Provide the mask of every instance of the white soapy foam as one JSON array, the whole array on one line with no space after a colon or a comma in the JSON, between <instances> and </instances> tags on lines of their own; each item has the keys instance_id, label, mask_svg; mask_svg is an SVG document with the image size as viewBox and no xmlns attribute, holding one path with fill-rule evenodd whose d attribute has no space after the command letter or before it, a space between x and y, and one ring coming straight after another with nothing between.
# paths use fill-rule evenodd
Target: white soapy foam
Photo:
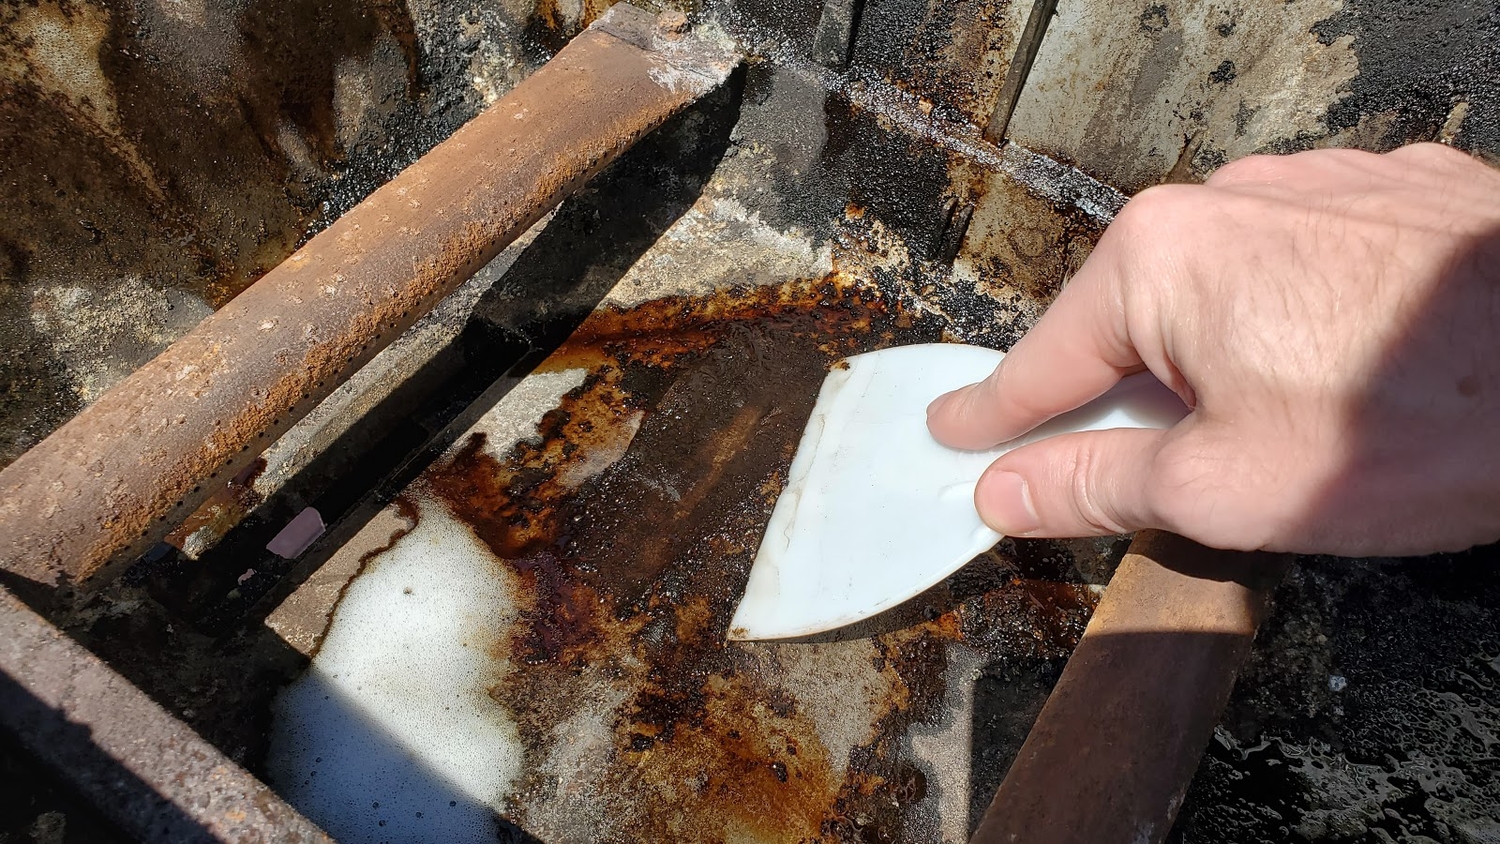
<instances>
[{"instance_id":1,"label":"white soapy foam","mask_svg":"<svg viewBox=\"0 0 1500 844\"><path fill-rule=\"evenodd\" d=\"M492 652L495 635L508 628L515 614L505 572L486 547L437 503L423 502L419 525L350 584L319 653L307 673L286 689L277 701L268 767L271 779L282 795L341 842L428 841L495 841L495 811L520 770L522 751L514 723L487 692L508 673L508 666Z\"/></svg>"},{"instance_id":2,"label":"white soapy foam","mask_svg":"<svg viewBox=\"0 0 1500 844\"><path fill-rule=\"evenodd\" d=\"M451 844L495 841L495 817L521 768L522 750L513 720L488 694L512 669L494 650L495 638L506 634L517 614L509 569L439 502L418 501L421 514L414 529L375 559L349 584L308 671L285 690L277 701L268 766L271 779L284 797L342 842L442 841ZM586 377L585 369L530 374L477 422L472 430L487 435L487 449L499 456L536 431L538 420Z\"/></svg>"}]
</instances>

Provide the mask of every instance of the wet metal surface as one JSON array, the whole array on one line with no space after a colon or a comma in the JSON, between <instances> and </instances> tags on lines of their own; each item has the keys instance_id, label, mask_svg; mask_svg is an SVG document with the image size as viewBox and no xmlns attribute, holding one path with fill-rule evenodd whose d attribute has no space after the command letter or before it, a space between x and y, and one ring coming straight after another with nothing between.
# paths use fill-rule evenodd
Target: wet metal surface
<instances>
[{"instance_id":1,"label":"wet metal surface","mask_svg":"<svg viewBox=\"0 0 1500 844\"><path fill-rule=\"evenodd\" d=\"M1217 551L1172 534L1150 530L1137 533L1065 668L974 835L973 844L1031 841L1037 844L1089 844L1096 842L1160 843L1169 835L1191 779L1269 608L1271 594L1293 561L1291 555Z\"/></svg>"},{"instance_id":2,"label":"wet metal surface","mask_svg":"<svg viewBox=\"0 0 1500 844\"><path fill-rule=\"evenodd\" d=\"M1415 559L1353 561L1330 558L1303 558L1274 597L1273 607L1219 727L1199 767L1171 842L1376 842L1395 841L1488 842L1500 834L1500 663L1500 569L1495 545L1464 553Z\"/></svg>"},{"instance_id":3,"label":"wet metal surface","mask_svg":"<svg viewBox=\"0 0 1500 844\"><path fill-rule=\"evenodd\" d=\"M234 474L359 367L564 197L644 134L725 79L736 61L725 45L696 38L659 40L649 15L623 5L575 40L541 71L338 221L244 293L0 473L0 516L6 538L0 557L6 572L35 586L96 588L110 562L124 563L146 549L207 498L213 479ZM111 449L98 447L106 437L118 443Z\"/></svg>"}]
</instances>

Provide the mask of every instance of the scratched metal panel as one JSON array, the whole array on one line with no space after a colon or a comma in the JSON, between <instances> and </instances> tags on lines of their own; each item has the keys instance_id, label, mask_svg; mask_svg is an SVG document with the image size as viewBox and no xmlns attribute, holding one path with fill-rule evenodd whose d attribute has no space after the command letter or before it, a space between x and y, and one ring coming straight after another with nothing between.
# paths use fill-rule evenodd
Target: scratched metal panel
<instances>
[{"instance_id":1,"label":"scratched metal panel","mask_svg":"<svg viewBox=\"0 0 1500 844\"><path fill-rule=\"evenodd\" d=\"M1199 181L1223 162L1255 153L1278 153L1323 146L1383 150L1414 141L1439 139L1496 157L1500 148L1500 57L1495 49L1500 19L1492 3L1480 1L1395 3L1384 0L1238 0L1214 4L1177 0L1140 0L1134 3L1061 3L1009 126L1011 139L1070 163L1130 194L1163 181Z\"/></svg>"}]
</instances>

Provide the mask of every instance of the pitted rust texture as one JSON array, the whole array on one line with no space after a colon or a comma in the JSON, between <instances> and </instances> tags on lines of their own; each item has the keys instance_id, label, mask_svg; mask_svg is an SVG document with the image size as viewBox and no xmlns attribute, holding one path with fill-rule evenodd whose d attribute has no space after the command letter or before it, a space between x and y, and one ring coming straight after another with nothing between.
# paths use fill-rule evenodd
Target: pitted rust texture
<instances>
[{"instance_id":1,"label":"pitted rust texture","mask_svg":"<svg viewBox=\"0 0 1500 844\"><path fill-rule=\"evenodd\" d=\"M518 88L345 216L246 291L0 474L0 521L6 532L0 563L10 573L45 587L89 581L111 562L141 551L204 500L212 479L233 474L346 377L571 191L638 139L726 76L732 63L719 46L687 38L663 52L647 52L603 30L642 31L651 43L651 17L620 5Z\"/></svg>"},{"instance_id":2,"label":"pitted rust texture","mask_svg":"<svg viewBox=\"0 0 1500 844\"><path fill-rule=\"evenodd\" d=\"M944 320L916 312L836 271L826 279L652 301L623 311L601 307L543 367L588 370L584 382L542 419L538 435L496 455L479 433L417 481L415 498L444 508L469 527L521 587L520 618L490 646L515 672L489 692L517 722L525 752L522 778L507 797L507 818L542 840L642 841L905 841L937 838L925 763L909 752L910 729L942 719L951 646L969 649L1002 666L1061 660L1080 636L1094 600L1060 546L1047 545L1046 563L1006 547L921 598L849 634L856 646L843 652L837 636L795 644L729 644L727 624L823 376L840 357L876 348L938 338ZM817 681L872 688L875 699L838 714L806 711L793 675L799 665L843 672ZM548 767L572 732L596 726L608 731L607 749L583 774L597 781L569 781ZM827 732L829 717L869 726L842 749ZM984 723L976 740L985 747L1015 740ZM596 703L605 689L619 690L619 703L601 711ZM979 812L993 785L975 784ZM843 664L840 653L868 653L859 663Z\"/></svg>"}]
</instances>

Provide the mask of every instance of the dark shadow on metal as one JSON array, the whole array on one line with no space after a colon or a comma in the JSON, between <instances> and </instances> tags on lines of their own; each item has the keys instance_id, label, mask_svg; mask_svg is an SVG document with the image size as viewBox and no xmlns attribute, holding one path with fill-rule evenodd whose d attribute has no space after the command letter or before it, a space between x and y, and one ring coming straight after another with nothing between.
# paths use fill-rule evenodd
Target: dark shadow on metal
<instances>
[{"instance_id":1,"label":"dark shadow on metal","mask_svg":"<svg viewBox=\"0 0 1500 844\"><path fill-rule=\"evenodd\" d=\"M0 709L7 724L25 724L30 732L25 742L10 730L0 733L0 749L17 753L43 770L58 776L58 784L70 800L67 809L71 822L73 813L99 814L100 820L116 830L124 840L219 841L209 830L170 802L94 743L90 728L70 720L66 713L41 701L8 674L0 670ZM49 747L46 755L38 755L33 745L44 741Z\"/></svg>"},{"instance_id":2,"label":"dark shadow on metal","mask_svg":"<svg viewBox=\"0 0 1500 844\"><path fill-rule=\"evenodd\" d=\"M67 810L99 816L98 830L111 826L130 840L174 842L328 842L309 818L341 837L364 838L376 827L405 840L447 840L454 830L489 825L492 840L514 844L539 844L538 839L465 793L442 773L418 763L416 750L392 736L318 674L305 679L321 702L320 738L333 734L339 761L308 775L301 785L348 787L347 800L311 801L294 783L287 796L298 798L295 810L250 774L203 743L202 736L155 705L110 668L9 597L0 594L0 630L8 633L7 647L0 645L0 728L17 749L50 772L73 799ZM370 782L398 777L402 787L394 799L382 793L368 803Z\"/></svg>"},{"instance_id":3,"label":"dark shadow on metal","mask_svg":"<svg viewBox=\"0 0 1500 844\"><path fill-rule=\"evenodd\" d=\"M1024 841L1040 844L1092 844L1114 842L1161 842L1168 833L1269 605L1270 596L1291 563L1290 556L1217 551L1160 531L1141 531L1121 563L1079 643L1017 752L992 802L973 832L972 844ZM985 733L997 725L980 721L977 704L973 734L974 758L1014 741L1015 720L1003 722L996 737ZM971 781L971 795L986 784Z\"/></svg>"},{"instance_id":4,"label":"dark shadow on metal","mask_svg":"<svg viewBox=\"0 0 1500 844\"><path fill-rule=\"evenodd\" d=\"M421 761L421 749L404 743L371 718L368 711L336 684L315 671L298 682L310 685L299 690L305 716L307 700L317 700L315 750L299 754L303 762L312 756L313 766L270 774L282 797L340 841L376 840L397 841L473 841L478 829L485 829L484 840L505 844L542 844L541 840L487 805L469 796L443 772Z\"/></svg>"},{"instance_id":5,"label":"dark shadow on metal","mask_svg":"<svg viewBox=\"0 0 1500 844\"><path fill-rule=\"evenodd\" d=\"M972 721L969 823L974 844L1017 842L1100 844L1162 841L1167 834L1230 693L1235 672L1248 654L1251 640L1227 633L1143 632L1101 635L1085 639L1064 667L1039 660L987 665L976 683Z\"/></svg>"},{"instance_id":6,"label":"dark shadow on metal","mask_svg":"<svg viewBox=\"0 0 1500 844\"><path fill-rule=\"evenodd\" d=\"M240 705L202 701L187 725L163 713L161 720L239 757L253 771L263 757L269 702L280 685L298 674L306 660L260 624L264 617L570 334L641 254L692 205L727 148L738 113L743 73L735 73L724 86L638 143L578 194L568 200L481 305L459 336L429 363L356 424L197 562L175 555L138 564L128 577L162 602L170 621L181 620L229 645L243 657L214 664L225 675L211 686L236 690ZM141 659L134 654L147 644L132 635L111 635L109 625L71 633L102 659L120 687L132 685L161 703L180 698L154 667L174 658L169 651ZM302 506L317 507L331 528L293 564L263 549L266 543ZM106 758L94 762L56 755L51 742L40 751L75 785L82 778L108 779ZM497 817L498 840L528 844L535 839ZM390 747L389 758L411 758L396 742L366 735L373 748ZM170 637L151 643L170 650L182 639ZM433 773L431 791L449 788ZM256 669L253 678L242 675L247 663ZM238 578L250 568L256 572L242 584ZM150 803L149 788L135 796ZM230 762L248 782L254 780Z\"/></svg>"},{"instance_id":7,"label":"dark shadow on metal","mask_svg":"<svg viewBox=\"0 0 1500 844\"><path fill-rule=\"evenodd\" d=\"M1064 668L1068 658L1049 659L1030 656L992 662L985 665L974 682L970 743L968 833L977 829L983 816Z\"/></svg>"},{"instance_id":8,"label":"dark shadow on metal","mask_svg":"<svg viewBox=\"0 0 1500 844\"><path fill-rule=\"evenodd\" d=\"M275 841L290 844L318 844L329 841L323 832L277 798L269 789L167 712L103 662L4 590L0 590L0 729L123 832L141 841Z\"/></svg>"},{"instance_id":9,"label":"dark shadow on metal","mask_svg":"<svg viewBox=\"0 0 1500 844\"><path fill-rule=\"evenodd\" d=\"M197 595L195 605L183 608L203 632L221 636L260 621L569 336L637 259L694 203L728 147L730 133L738 118L744 71L735 72L728 83L644 139L562 205L540 233L482 299L457 337L251 514L195 564L175 554L130 576L153 580L152 592L166 604L176 596ZM329 530L293 564L264 549L266 544L305 505L318 509ZM247 570L257 572L243 584L237 580Z\"/></svg>"}]
</instances>

